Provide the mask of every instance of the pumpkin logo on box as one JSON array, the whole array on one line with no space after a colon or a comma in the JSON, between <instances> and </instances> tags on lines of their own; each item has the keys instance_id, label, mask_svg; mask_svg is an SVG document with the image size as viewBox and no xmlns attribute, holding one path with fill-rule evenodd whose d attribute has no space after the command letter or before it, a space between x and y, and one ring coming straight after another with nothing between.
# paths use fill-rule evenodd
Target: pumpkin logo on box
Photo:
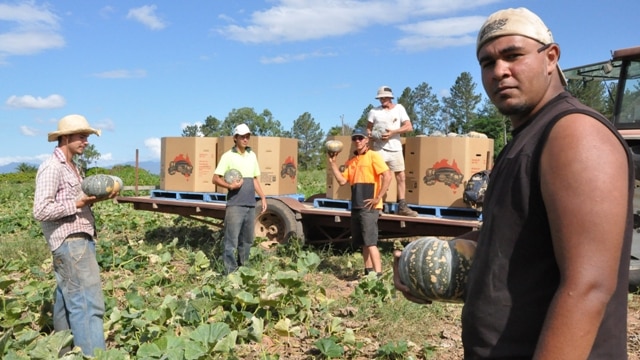
<instances>
[{"instance_id":1,"label":"pumpkin logo on box","mask_svg":"<svg viewBox=\"0 0 640 360\"><path fill-rule=\"evenodd\" d=\"M448 164L448 160L444 159L438 162L437 162L430 168L426 170L426 174L423 178L424 183L428 186L432 186L439 182L443 183L455 190L461 185L464 177L454 160L452 164Z\"/></svg>"},{"instance_id":2,"label":"pumpkin logo on box","mask_svg":"<svg viewBox=\"0 0 640 360\"><path fill-rule=\"evenodd\" d=\"M190 160L188 155L184 156L181 154L175 157L173 161L170 162L167 170L169 175L173 175L177 172L181 173L188 180L193 170L193 166Z\"/></svg>"},{"instance_id":3,"label":"pumpkin logo on box","mask_svg":"<svg viewBox=\"0 0 640 360\"><path fill-rule=\"evenodd\" d=\"M296 166L294 160L292 156L288 156L282 165L280 174L283 179L287 176L288 176L293 180L295 179L297 171Z\"/></svg>"}]
</instances>

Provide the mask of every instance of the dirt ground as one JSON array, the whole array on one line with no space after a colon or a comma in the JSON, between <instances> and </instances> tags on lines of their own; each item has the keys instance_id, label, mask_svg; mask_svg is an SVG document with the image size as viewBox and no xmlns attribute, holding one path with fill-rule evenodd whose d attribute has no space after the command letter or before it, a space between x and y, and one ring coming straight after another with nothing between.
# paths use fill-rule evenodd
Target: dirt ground
<instances>
[{"instance_id":1,"label":"dirt ground","mask_svg":"<svg viewBox=\"0 0 640 360\"><path fill-rule=\"evenodd\" d=\"M450 310L454 312L440 323L432 323L432 327L443 329L435 335L425 339L429 344L433 344L436 349L436 353L428 359L449 360L459 360L463 356L461 337L461 331L459 322L461 306L452 306ZM259 349L254 348L248 352L256 355L257 350L266 350L270 353L277 353L282 358L296 360L317 359L318 355L309 350L314 348L314 341L311 337L291 338L285 342L265 337ZM630 294L629 299L628 324L628 350L629 360L640 360L640 295ZM367 334L357 333L358 338L363 337L373 340L363 345L357 357L350 356L349 359L357 360L374 359L378 348L384 343L376 341L376 334ZM335 277L330 288L326 288L328 298L336 299L349 296L354 289L355 284ZM349 324L354 330L361 327L357 324ZM246 358L253 358L248 353ZM347 313L350 309L344 309Z\"/></svg>"}]
</instances>

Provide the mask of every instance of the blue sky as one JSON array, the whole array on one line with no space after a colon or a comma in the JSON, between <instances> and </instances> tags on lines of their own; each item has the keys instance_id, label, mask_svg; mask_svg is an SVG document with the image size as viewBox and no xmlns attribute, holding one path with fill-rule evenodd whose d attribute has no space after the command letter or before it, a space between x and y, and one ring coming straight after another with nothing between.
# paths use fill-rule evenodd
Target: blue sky
<instances>
[{"instance_id":1,"label":"blue sky","mask_svg":"<svg viewBox=\"0 0 640 360\"><path fill-rule=\"evenodd\" d=\"M606 60L614 49L640 45L640 34L637 29L640 1L620 0L606 4L599 0L520 1L500 0L369 0L299 0L119 1L4 1L0 8L0 165L16 162L39 163L53 151L55 144L47 142L47 133L55 130L59 118L72 113L83 114L93 126L102 129L102 137L89 137L103 157L97 165L108 166L134 160L138 148L141 161L160 160L160 137L180 136L185 125L201 122L210 115L223 120L232 109L251 107L258 113L267 108L287 131L301 114L308 111L325 131L343 121L352 126L369 104L378 104L374 97L378 86L389 85L398 97L404 88L427 82L438 96L445 95L463 71L471 72L479 93L483 94L475 52L475 38L482 21L497 9L524 6L540 15L562 48L561 65L565 68Z\"/></svg>"}]
</instances>

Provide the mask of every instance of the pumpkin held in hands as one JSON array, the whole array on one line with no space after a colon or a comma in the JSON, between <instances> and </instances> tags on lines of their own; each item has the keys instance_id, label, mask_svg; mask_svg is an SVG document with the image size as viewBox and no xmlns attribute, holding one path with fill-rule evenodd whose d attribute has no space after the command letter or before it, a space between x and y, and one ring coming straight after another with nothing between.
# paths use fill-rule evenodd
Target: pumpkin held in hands
<instances>
[{"instance_id":1,"label":"pumpkin held in hands","mask_svg":"<svg viewBox=\"0 0 640 360\"><path fill-rule=\"evenodd\" d=\"M388 131L385 126L379 123L377 123L377 124L373 126L371 133L371 137L376 140L381 140L384 134L386 134Z\"/></svg>"},{"instance_id":2,"label":"pumpkin held in hands","mask_svg":"<svg viewBox=\"0 0 640 360\"><path fill-rule=\"evenodd\" d=\"M86 177L82 182L81 187L83 192L87 195L91 196L95 196L98 198L108 197L112 193L120 191L123 185L122 181L119 177L110 175L102 174L97 174Z\"/></svg>"},{"instance_id":3,"label":"pumpkin held in hands","mask_svg":"<svg viewBox=\"0 0 640 360\"><path fill-rule=\"evenodd\" d=\"M225 182L229 184L240 181L242 179L242 175L239 170L235 169L230 169L225 172L223 177L224 177Z\"/></svg>"},{"instance_id":4,"label":"pumpkin held in hands","mask_svg":"<svg viewBox=\"0 0 640 360\"><path fill-rule=\"evenodd\" d=\"M399 259L398 268L400 279L410 290L411 294L418 298L434 301L451 302L463 302L468 273L472 262L476 247L476 242L464 239L443 240L433 237L424 237L409 243L404 249Z\"/></svg>"},{"instance_id":5,"label":"pumpkin held in hands","mask_svg":"<svg viewBox=\"0 0 640 360\"><path fill-rule=\"evenodd\" d=\"M343 148L343 143L339 140L329 140L325 142L325 148L327 152L330 156L334 156L333 155L341 152Z\"/></svg>"}]
</instances>

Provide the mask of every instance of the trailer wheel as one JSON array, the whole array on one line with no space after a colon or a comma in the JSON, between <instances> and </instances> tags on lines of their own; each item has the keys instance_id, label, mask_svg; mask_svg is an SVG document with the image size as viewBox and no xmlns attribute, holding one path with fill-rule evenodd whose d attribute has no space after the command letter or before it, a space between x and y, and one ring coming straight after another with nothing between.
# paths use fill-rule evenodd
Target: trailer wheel
<instances>
[{"instance_id":1,"label":"trailer wheel","mask_svg":"<svg viewBox=\"0 0 640 360\"><path fill-rule=\"evenodd\" d=\"M304 240L302 225L300 221L296 220L294 212L284 203L276 199L267 198L267 210L261 214L261 203L259 200L256 207L255 236L266 238L266 242L261 243L264 247L268 247L273 244L278 243L286 243L293 237L297 237L301 240Z\"/></svg>"}]
</instances>

